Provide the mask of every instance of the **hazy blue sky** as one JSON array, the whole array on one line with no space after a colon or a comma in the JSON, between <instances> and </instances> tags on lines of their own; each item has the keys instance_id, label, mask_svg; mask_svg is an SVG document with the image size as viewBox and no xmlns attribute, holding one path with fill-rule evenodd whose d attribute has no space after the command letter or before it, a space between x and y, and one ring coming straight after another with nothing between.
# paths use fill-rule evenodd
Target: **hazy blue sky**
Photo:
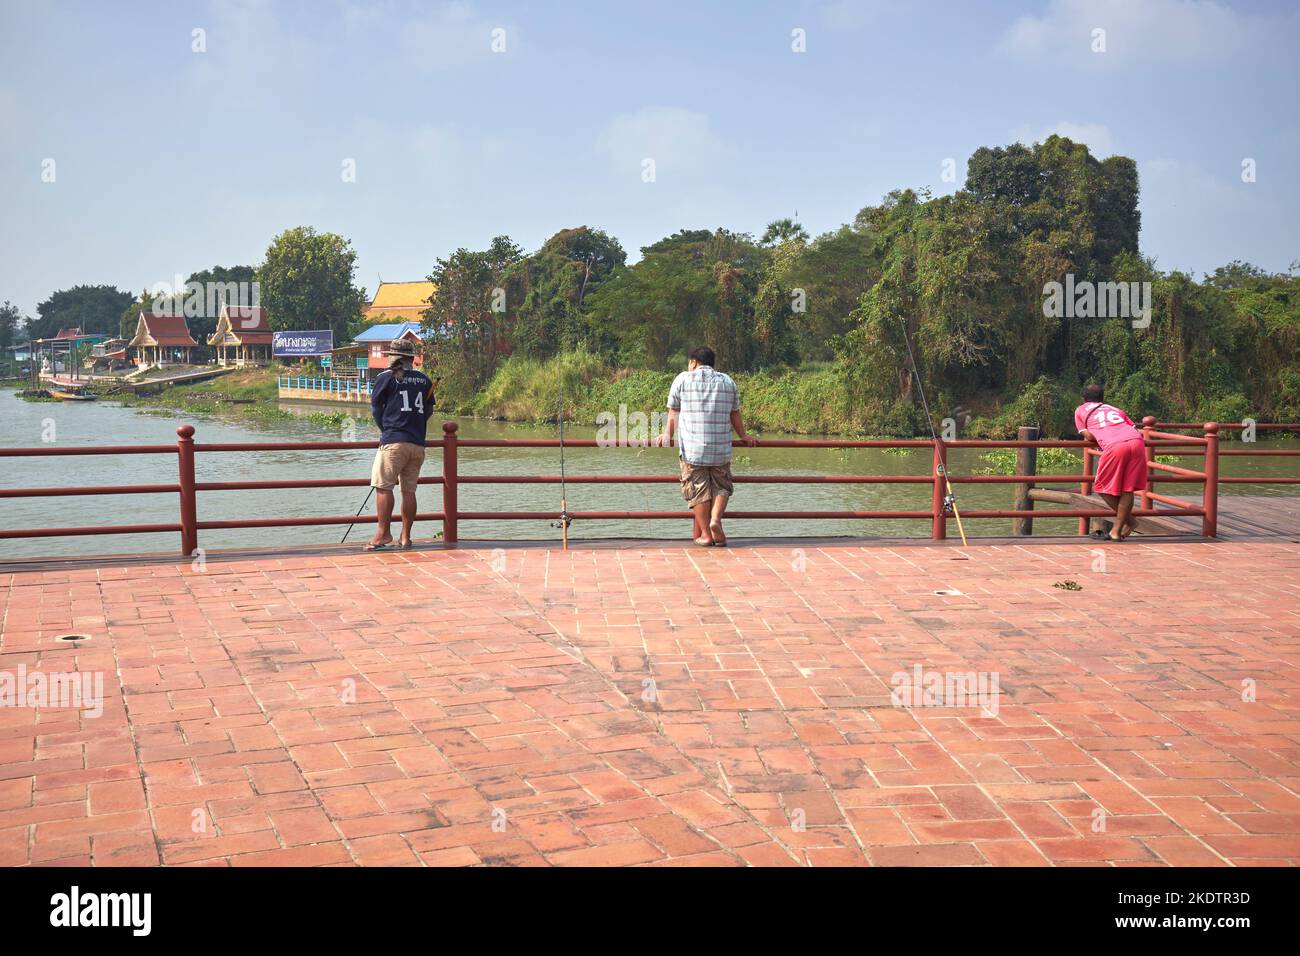
<instances>
[{"instance_id":1,"label":"hazy blue sky","mask_svg":"<svg viewBox=\"0 0 1300 956\"><path fill-rule=\"evenodd\" d=\"M958 183L973 149L1062 132L1140 163L1144 249L1162 267L1204 272L1237 257L1277 271L1300 257L1300 13L1295 3L1148 0L898 3L857 0L453 3L217 0L167 3L0 0L0 294L30 313L53 290L79 283L110 283L133 291L210 265L257 264L274 233L302 223L348 236L359 253L358 283L423 278L437 257L504 232L530 251L559 228L585 224L608 230L637 258L639 247L683 227L726 227L759 233L772 218L795 214L814 235L836 227L895 187L956 188L942 179L944 159L955 159ZM642 182L642 159L656 160L656 182ZM1242 182L1244 158L1256 160L1257 181ZM1106 53L1091 51L1095 28L1106 30ZM806 31L806 53L791 51L795 28ZM194 29L205 30L206 52L192 52ZM341 180L346 158L356 162L356 182ZM46 159L55 160L55 183L41 182ZM490 49L496 28L504 29L505 53Z\"/></svg>"}]
</instances>

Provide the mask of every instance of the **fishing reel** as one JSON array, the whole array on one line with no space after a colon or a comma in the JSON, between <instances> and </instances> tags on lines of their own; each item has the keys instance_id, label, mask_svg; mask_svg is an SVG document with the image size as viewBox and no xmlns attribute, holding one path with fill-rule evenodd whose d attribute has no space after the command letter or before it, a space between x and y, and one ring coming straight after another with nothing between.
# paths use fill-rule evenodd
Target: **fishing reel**
<instances>
[{"instance_id":1,"label":"fishing reel","mask_svg":"<svg viewBox=\"0 0 1300 956\"><path fill-rule=\"evenodd\" d=\"M566 509L560 513L558 522L552 522L550 527L566 531L572 523L573 519Z\"/></svg>"},{"instance_id":2,"label":"fishing reel","mask_svg":"<svg viewBox=\"0 0 1300 956\"><path fill-rule=\"evenodd\" d=\"M942 502L942 512L945 516L954 514L955 508L955 495L950 492L944 496Z\"/></svg>"}]
</instances>

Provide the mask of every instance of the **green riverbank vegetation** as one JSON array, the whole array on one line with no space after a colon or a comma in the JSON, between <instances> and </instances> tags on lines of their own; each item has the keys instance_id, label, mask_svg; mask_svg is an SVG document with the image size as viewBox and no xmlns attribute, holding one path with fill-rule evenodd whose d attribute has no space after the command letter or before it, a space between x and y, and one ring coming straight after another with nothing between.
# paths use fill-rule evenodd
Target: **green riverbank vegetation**
<instances>
[{"instance_id":1,"label":"green riverbank vegetation","mask_svg":"<svg viewBox=\"0 0 1300 956\"><path fill-rule=\"evenodd\" d=\"M483 251L460 249L437 262L429 277L439 287L425 316L440 383L440 403L457 412L520 421L553 421L562 395L567 417L588 423L603 412L658 410L690 347L709 343L740 386L747 422L756 428L796 433L911 436L928 433L918 395L923 383L936 420L953 417L965 437L1013 437L1019 425L1038 425L1046 438L1069 434L1081 384L1096 380L1130 414L1184 420L1300 421L1300 273L1271 274L1235 261L1198 280L1179 271L1163 272L1139 251L1138 168L1125 156L1096 160L1085 146L1054 135L1041 144L978 149L968 162L965 187L946 197L909 189L895 191L836 230L812 239L792 220L777 220L759 238L726 229L685 229L648 246L634 265L616 240L596 228L563 229L530 256L503 235ZM921 382L907 358L910 342Z\"/></svg>"}]
</instances>

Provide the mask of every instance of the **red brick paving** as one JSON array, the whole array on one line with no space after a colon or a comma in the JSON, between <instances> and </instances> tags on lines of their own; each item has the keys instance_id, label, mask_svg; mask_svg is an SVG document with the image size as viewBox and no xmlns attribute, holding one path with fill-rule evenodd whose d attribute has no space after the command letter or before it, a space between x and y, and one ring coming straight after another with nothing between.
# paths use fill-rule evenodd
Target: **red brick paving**
<instances>
[{"instance_id":1,"label":"red brick paving","mask_svg":"<svg viewBox=\"0 0 1300 956\"><path fill-rule=\"evenodd\" d=\"M920 546L758 546L706 551L645 546L616 550L477 549L374 555L335 552L264 559L210 557L205 573L162 560L56 571L0 572L0 672L103 672L106 701L98 719L73 709L0 707L0 865L940 865L1254 865L1300 861L1300 547L1287 542L1239 543L981 545L968 551ZM890 676L919 664L927 672L980 672L1000 679L995 717L974 706L894 707ZM93 636L78 645L53 640L70 630ZM1069 578L1084 590L1053 588Z\"/></svg>"}]
</instances>

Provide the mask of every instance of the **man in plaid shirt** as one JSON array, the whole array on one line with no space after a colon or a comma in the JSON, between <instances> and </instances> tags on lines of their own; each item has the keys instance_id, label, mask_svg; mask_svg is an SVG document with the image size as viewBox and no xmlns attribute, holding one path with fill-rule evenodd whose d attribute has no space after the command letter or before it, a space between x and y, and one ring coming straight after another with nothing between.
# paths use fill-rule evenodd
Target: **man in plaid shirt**
<instances>
[{"instance_id":1,"label":"man in plaid shirt","mask_svg":"<svg viewBox=\"0 0 1300 956\"><path fill-rule=\"evenodd\" d=\"M665 434L659 436L658 444L670 445L676 432L678 439L682 494L695 516L694 540L697 546L727 546L721 521L734 487L731 474L732 430L750 446L757 445L757 439L745 434L736 384L729 376L714 369L715 355L709 347L698 347L690 353L688 370L678 375L672 384L667 403L669 411Z\"/></svg>"}]
</instances>

